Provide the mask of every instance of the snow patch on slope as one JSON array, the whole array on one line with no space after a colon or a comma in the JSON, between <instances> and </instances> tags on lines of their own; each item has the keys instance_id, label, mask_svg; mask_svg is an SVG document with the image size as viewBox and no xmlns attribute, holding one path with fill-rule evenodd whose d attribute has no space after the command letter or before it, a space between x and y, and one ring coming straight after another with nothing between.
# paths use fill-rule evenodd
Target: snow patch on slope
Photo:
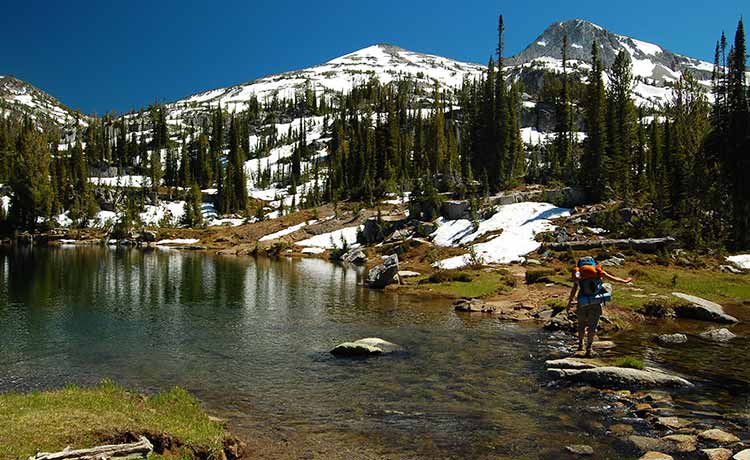
<instances>
[{"instance_id":1,"label":"snow patch on slope","mask_svg":"<svg viewBox=\"0 0 750 460\"><path fill-rule=\"evenodd\" d=\"M498 206L498 212L489 219L481 222L476 230L469 221L451 221L443 222L443 226L450 225L453 231L440 235L442 243L448 242L450 246L457 246L467 244L490 232L502 231L502 233L486 242L473 245L474 250L486 263L503 264L523 260L523 256L537 249L541 245L535 239L536 234L554 229L549 219L570 215L570 209L560 208L548 203L527 202ZM467 254L439 261L434 266L445 269L453 269L462 267L470 263L470 258ZM440 229L434 234L438 236Z\"/></svg>"},{"instance_id":2,"label":"snow patch on slope","mask_svg":"<svg viewBox=\"0 0 750 460\"><path fill-rule=\"evenodd\" d=\"M750 270L750 254L738 254L740 255L729 256L726 260L736 265L741 268L746 270Z\"/></svg>"}]
</instances>

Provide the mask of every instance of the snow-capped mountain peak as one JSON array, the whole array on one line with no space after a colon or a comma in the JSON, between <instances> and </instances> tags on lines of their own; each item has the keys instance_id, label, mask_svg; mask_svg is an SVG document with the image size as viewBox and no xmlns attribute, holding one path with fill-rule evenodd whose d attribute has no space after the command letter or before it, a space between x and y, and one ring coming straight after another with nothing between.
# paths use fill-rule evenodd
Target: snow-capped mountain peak
<instances>
[{"instance_id":1,"label":"snow-capped mountain peak","mask_svg":"<svg viewBox=\"0 0 750 460\"><path fill-rule=\"evenodd\" d=\"M507 60L509 65L522 65L547 58L562 59L563 36L567 35L569 44L567 50L568 60L591 63L591 51L594 40L598 44L601 58L605 68L610 67L621 50L625 50L629 54L633 64L633 75L645 79L650 79L659 84L677 80L684 71L689 71L699 80L710 80L713 65L707 62L677 54L665 49L658 45L611 32L591 22L579 19L575 19L553 23L535 40L520 53Z\"/></svg>"},{"instance_id":2,"label":"snow-capped mountain peak","mask_svg":"<svg viewBox=\"0 0 750 460\"><path fill-rule=\"evenodd\" d=\"M220 103L230 110L241 110L246 102L254 96L261 100L266 100L273 97L292 98L299 92L308 87L320 94L347 91L356 85L376 77L382 84L405 78L430 86L437 82L443 87L456 88L460 87L464 79L480 75L483 70L483 66L458 61L438 56L409 51L389 44L376 44L331 60L323 64L300 70L276 74L231 87L209 91L191 96L176 103L190 105L195 103L216 105Z\"/></svg>"}]
</instances>

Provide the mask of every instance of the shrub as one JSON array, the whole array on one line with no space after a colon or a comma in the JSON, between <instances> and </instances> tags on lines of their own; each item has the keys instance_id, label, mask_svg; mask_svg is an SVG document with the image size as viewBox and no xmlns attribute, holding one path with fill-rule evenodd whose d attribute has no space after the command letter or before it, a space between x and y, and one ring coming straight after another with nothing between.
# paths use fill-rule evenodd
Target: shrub
<instances>
[{"instance_id":1,"label":"shrub","mask_svg":"<svg viewBox=\"0 0 750 460\"><path fill-rule=\"evenodd\" d=\"M638 358L629 356L618 358L618 359L614 361L613 365L616 367L637 369L642 371L645 367L644 361Z\"/></svg>"},{"instance_id":2,"label":"shrub","mask_svg":"<svg viewBox=\"0 0 750 460\"><path fill-rule=\"evenodd\" d=\"M527 269L525 279L527 284L544 283L550 282L549 277L556 275L556 270L551 268L539 268L535 269Z\"/></svg>"},{"instance_id":3,"label":"shrub","mask_svg":"<svg viewBox=\"0 0 750 460\"><path fill-rule=\"evenodd\" d=\"M640 308L639 312L647 316L659 318L671 318L675 317L674 307L680 304L677 302L670 302L668 299L651 299Z\"/></svg>"}]
</instances>

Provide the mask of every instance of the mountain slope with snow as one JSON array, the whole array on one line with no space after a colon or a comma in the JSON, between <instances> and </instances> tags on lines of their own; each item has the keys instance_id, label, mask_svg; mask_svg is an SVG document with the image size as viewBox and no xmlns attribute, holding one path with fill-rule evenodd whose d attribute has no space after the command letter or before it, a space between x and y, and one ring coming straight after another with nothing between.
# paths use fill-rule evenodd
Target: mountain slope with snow
<instances>
[{"instance_id":1,"label":"mountain slope with snow","mask_svg":"<svg viewBox=\"0 0 750 460\"><path fill-rule=\"evenodd\" d=\"M689 71L699 80L710 80L713 67L711 63L677 54L665 49L661 46L611 32L593 23L578 19L553 23L535 40L520 53L508 59L507 64L512 66L526 64L536 61L542 62L546 59L562 60L563 36L568 35L569 46L567 51L568 57L571 61L591 62L591 49L595 40L599 46L600 56L606 69L614 63L616 56L622 49L629 54L633 63L633 75L659 83L676 81L683 72Z\"/></svg>"},{"instance_id":2,"label":"mountain slope with snow","mask_svg":"<svg viewBox=\"0 0 750 460\"><path fill-rule=\"evenodd\" d=\"M87 117L78 113L67 107L54 97L30 84L11 76L0 77L0 114L7 115L28 116L40 124L51 124L59 126L72 125L78 119L85 123Z\"/></svg>"},{"instance_id":3,"label":"mountain slope with snow","mask_svg":"<svg viewBox=\"0 0 750 460\"><path fill-rule=\"evenodd\" d=\"M280 99L293 99L297 93L309 88L318 94L344 92L351 90L354 86L376 78L383 84L407 78L429 88L436 83L444 87L459 88L465 79L480 76L484 69L481 65L462 62L438 56L409 51L392 45L378 44L348 54L314 67L267 76L250 82L227 88L221 88L194 95L174 103L175 106L216 105L220 103L230 111L242 110L253 97L263 101L276 97Z\"/></svg>"}]
</instances>

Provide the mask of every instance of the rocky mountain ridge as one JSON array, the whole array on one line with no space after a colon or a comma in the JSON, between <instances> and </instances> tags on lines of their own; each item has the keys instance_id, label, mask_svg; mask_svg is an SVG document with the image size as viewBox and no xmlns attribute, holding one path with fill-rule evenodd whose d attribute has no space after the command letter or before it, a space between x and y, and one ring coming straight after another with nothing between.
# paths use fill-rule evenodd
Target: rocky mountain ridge
<instances>
[{"instance_id":1,"label":"rocky mountain ridge","mask_svg":"<svg viewBox=\"0 0 750 460\"><path fill-rule=\"evenodd\" d=\"M189 117L191 112L203 112L220 104L231 112L243 110L253 98L263 101L273 98L291 98L308 88L319 94L332 94L348 90L375 77L383 84L406 78L425 88L430 88L436 83L445 88L458 89L465 80L480 77L487 66L407 50L388 44L378 44L348 54L313 67L271 75L226 88L220 88L192 95L168 104L167 108L172 118ZM708 86L713 65L707 62L673 53L660 46L611 32L591 22L576 19L553 23L533 42L517 55L505 59L508 77L528 82L527 88L536 88L545 71L558 72L562 70L562 37L567 34L569 41L568 55L571 62L571 72L582 76L589 67L591 45L595 41L599 44L604 65L611 65L617 52L624 50L630 54L636 79L634 90L636 103L654 106L664 103L671 97L671 84L687 71ZM80 116L53 97L34 86L12 77L0 77L0 109L5 113L17 113L60 126L72 123Z\"/></svg>"}]
</instances>

